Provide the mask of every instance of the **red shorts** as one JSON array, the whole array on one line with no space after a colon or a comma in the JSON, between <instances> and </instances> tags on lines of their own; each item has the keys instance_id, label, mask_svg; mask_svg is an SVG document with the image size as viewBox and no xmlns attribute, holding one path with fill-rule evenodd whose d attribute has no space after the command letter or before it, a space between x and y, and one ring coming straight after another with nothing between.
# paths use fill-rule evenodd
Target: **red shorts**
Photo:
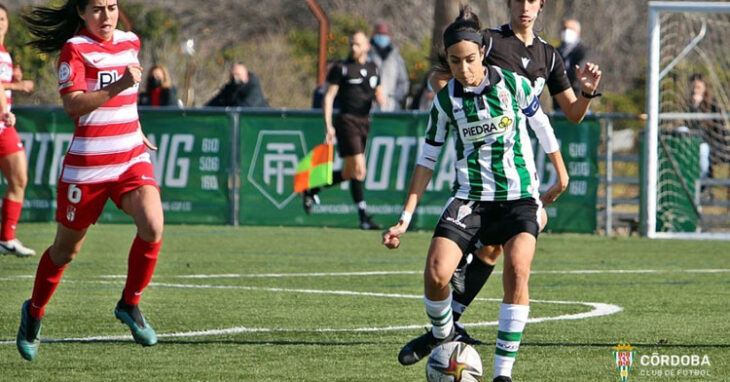
<instances>
[{"instance_id":1,"label":"red shorts","mask_svg":"<svg viewBox=\"0 0 730 382\"><path fill-rule=\"evenodd\" d=\"M159 189L154 176L154 169L151 163L143 162L134 165L121 175L117 181L88 184L76 184L60 181L57 190L57 202L56 221L73 230L83 230L96 223L104 208L109 197L121 210L121 199L124 194L146 185L152 185Z\"/></svg>"},{"instance_id":2,"label":"red shorts","mask_svg":"<svg viewBox=\"0 0 730 382\"><path fill-rule=\"evenodd\" d=\"M0 156L6 156L24 150L23 144L14 126L11 126L0 129Z\"/></svg>"}]
</instances>

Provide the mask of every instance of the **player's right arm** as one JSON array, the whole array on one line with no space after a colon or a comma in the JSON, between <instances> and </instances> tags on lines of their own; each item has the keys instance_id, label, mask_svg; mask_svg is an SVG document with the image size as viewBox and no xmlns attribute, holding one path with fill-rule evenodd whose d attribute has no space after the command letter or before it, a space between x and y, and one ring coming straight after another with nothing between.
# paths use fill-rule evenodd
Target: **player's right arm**
<instances>
[{"instance_id":1,"label":"player's right arm","mask_svg":"<svg viewBox=\"0 0 730 382\"><path fill-rule=\"evenodd\" d=\"M142 67L138 64L129 64L126 68L122 78L115 82L99 90L91 92L75 91L69 93L63 94L62 98L64 109L71 119L75 119L93 111L105 104L121 92L141 82L142 76Z\"/></svg>"},{"instance_id":2,"label":"player's right arm","mask_svg":"<svg viewBox=\"0 0 730 382\"><path fill-rule=\"evenodd\" d=\"M421 197L432 177L434 170L420 165L416 165L412 177L407 198L400 218L397 224L391 227L382 234L382 243L391 250L399 247L399 237L407 231L412 216Z\"/></svg>"},{"instance_id":3,"label":"player's right arm","mask_svg":"<svg viewBox=\"0 0 730 382\"><path fill-rule=\"evenodd\" d=\"M328 84L323 103L323 114L325 125L325 142L329 144L334 144L335 130L333 124L333 110L334 100L336 96L339 89L339 85L335 84Z\"/></svg>"},{"instance_id":4,"label":"player's right arm","mask_svg":"<svg viewBox=\"0 0 730 382\"><path fill-rule=\"evenodd\" d=\"M391 250L399 247L399 237L405 233L409 225L412 216L416 209L418 203L433 175L435 167L448 134L448 118L436 97L432 105L426 133L425 141L413 173L406 201L400 218L397 224L391 227L382 234L382 243Z\"/></svg>"},{"instance_id":5,"label":"player's right arm","mask_svg":"<svg viewBox=\"0 0 730 382\"><path fill-rule=\"evenodd\" d=\"M19 91L29 93L34 90L34 82L30 80L23 80L23 76L22 69L20 65L14 65L13 70L12 81L4 84L6 90Z\"/></svg>"},{"instance_id":6,"label":"player's right arm","mask_svg":"<svg viewBox=\"0 0 730 382\"><path fill-rule=\"evenodd\" d=\"M142 67L138 64L127 65L124 73L120 79L96 91L88 91L86 80L86 72L85 61L81 53L77 51L73 44L67 43L62 47L59 57L58 73L59 87L65 111L72 120L91 112L98 108L126 89L139 83L142 78Z\"/></svg>"}]
</instances>

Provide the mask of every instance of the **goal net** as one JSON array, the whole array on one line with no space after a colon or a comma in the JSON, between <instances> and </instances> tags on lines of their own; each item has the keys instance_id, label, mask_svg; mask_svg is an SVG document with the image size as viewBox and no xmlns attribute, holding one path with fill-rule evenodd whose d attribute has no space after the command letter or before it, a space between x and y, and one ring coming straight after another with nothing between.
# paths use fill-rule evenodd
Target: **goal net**
<instances>
[{"instance_id":1,"label":"goal net","mask_svg":"<svg viewBox=\"0 0 730 382\"><path fill-rule=\"evenodd\" d=\"M649 56L647 90L647 128L644 140L641 210L642 233L651 238L711 238L730 239L730 170L730 33L730 3L651 1L649 5Z\"/></svg>"}]
</instances>

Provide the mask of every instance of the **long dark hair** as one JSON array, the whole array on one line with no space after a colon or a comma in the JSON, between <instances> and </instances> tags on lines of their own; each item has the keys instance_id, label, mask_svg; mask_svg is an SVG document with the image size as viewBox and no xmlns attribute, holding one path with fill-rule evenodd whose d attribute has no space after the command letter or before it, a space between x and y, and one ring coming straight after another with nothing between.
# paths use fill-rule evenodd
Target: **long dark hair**
<instances>
[{"instance_id":1,"label":"long dark hair","mask_svg":"<svg viewBox=\"0 0 730 382\"><path fill-rule=\"evenodd\" d=\"M474 33L482 35L480 22L478 16L474 13L469 5L465 5L461 7L459 15L444 31L443 36L444 46L439 48L438 61L433 70L450 74L450 69L448 63L446 49L447 49L446 42L450 40L458 39L457 35L464 32L469 33Z\"/></svg>"},{"instance_id":2,"label":"long dark hair","mask_svg":"<svg viewBox=\"0 0 730 382\"><path fill-rule=\"evenodd\" d=\"M86 8L89 2L88 0L67 0L66 4L59 8L43 7L33 7L30 12L23 14L22 17L26 23L30 32L37 38L28 43L42 52L50 53L60 50L66 41L79 31L84 23L78 13Z\"/></svg>"},{"instance_id":3,"label":"long dark hair","mask_svg":"<svg viewBox=\"0 0 730 382\"><path fill-rule=\"evenodd\" d=\"M688 79L689 86L691 91L691 87L693 82L698 81L703 83L705 87L703 98L698 107L698 111L703 112L712 112L713 107L712 100L712 95L710 85L703 74L699 73L693 73ZM692 103L690 99L690 104Z\"/></svg>"}]
</instances>

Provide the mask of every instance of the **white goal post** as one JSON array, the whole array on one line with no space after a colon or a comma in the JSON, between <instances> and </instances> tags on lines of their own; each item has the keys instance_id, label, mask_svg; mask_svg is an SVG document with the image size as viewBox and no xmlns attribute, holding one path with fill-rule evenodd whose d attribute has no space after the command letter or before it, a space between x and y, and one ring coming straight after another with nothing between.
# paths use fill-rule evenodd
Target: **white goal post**
<instances>
[{"instance_id":1,"label":"white goal post","mask_svg":"<svg viewBox=\"0 0 730 382\"><path fill-rule=\"evenodd\" d=\"M727 104L728 80L730 76L730 57L726 46L730 46L730 2L664 1L650 1L648 16L649 56L647 76L647 96L646 100L647 124L644 139L643 177L641 187L641 234L649 238L717 239L730 240L730 230L707 229L699 193L718 180L701 180L700 169L701 138L691 138L692 134L684 134L690 131L691 121L718 121L719 129L729 129ZM699 70L713 80L723 106L704 113L698 112L691 113L676 105L687 89L687 73ZM676 217L683 214L694 220L694 225L681 222L667 225L666 220L673 218L662 215L670 207L662 195L664 183L663 173L672 173L674 197L682 200L685 210L670 215ZM688 175L684 166L691 167L692 174ZM730 223L730 213L725 213L726 220ZM712 217L717 220L723 214L719 213ZM729 211L730 206L718 204ZM726 199L714 204L730 202ZM722 30L725 24L729 29Z\"/></svg>"}]
</instances>

